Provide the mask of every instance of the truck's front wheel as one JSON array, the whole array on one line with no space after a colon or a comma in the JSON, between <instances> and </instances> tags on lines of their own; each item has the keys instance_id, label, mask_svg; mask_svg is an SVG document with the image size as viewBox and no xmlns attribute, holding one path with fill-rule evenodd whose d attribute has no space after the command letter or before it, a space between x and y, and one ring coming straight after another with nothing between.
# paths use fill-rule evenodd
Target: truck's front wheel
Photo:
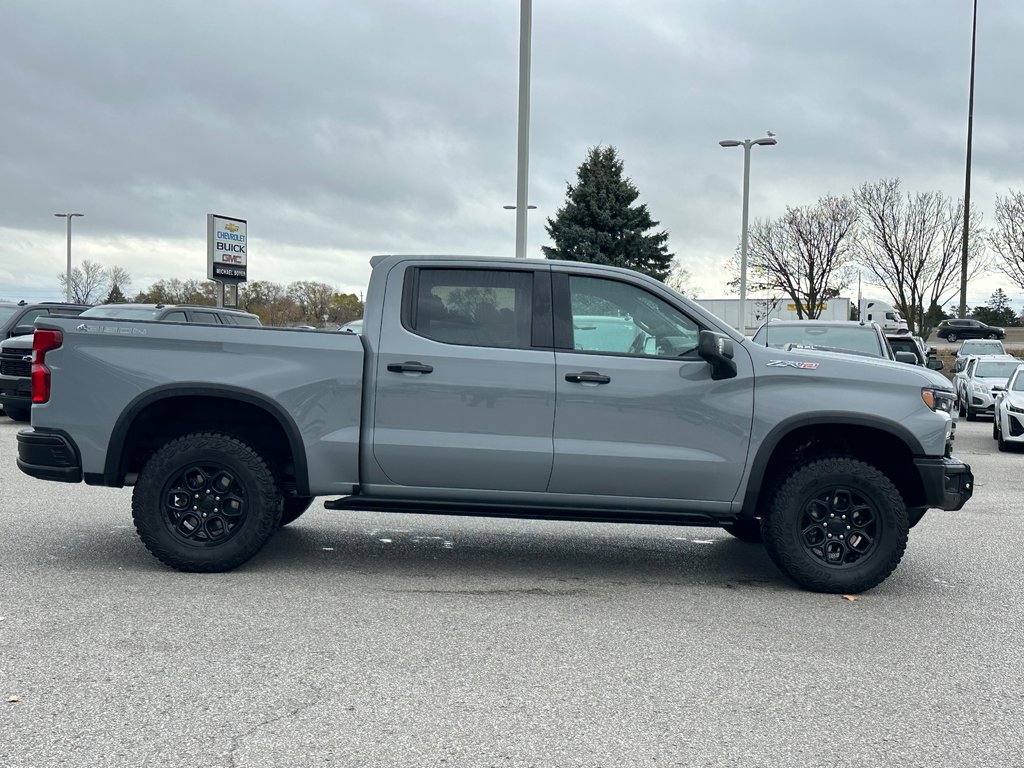
<instances>
[{"instance_id":1,"label":"truck's front wheel","mask_svg":"<svg viewBox=\"0 0 1024 768\"><path fill-rule=\"evenodd\" d=\"M182 571L205 572L227 571L247 561L261 549L279 524L282 507L282 498L274 477L264 460L253 448L234 438L214 433L194 433L171 441L156 451L143 468L134 490L132 508L135 526L145 546L162 562Z\"/></svg>"},{"instance_id":2,"label":"truck's front wheel","mask_svg":"<svg viewBox=\"0 0 1024 768\"><path fill-rule=\"evenodd\" d=\"M908 541L908 524L906 507L898 490L882 472L866 463L850 458L827 458L813 462L792 472L779 489L763 527L767 551L778 567L798 584L810 590L835 593L857 593L871 588L882 582L898 565Z\"/></svg>"}]
</instances>

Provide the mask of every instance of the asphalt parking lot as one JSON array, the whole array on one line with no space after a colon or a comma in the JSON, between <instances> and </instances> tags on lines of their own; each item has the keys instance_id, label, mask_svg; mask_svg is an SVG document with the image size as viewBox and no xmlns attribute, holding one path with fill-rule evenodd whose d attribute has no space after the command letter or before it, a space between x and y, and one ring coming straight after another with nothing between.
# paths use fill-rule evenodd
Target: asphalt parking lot
<instances>
[{"instance_id":1,"label":"asphalt parking lot","mask_svg":"<svg viewBox=\"0 0 1024 768\"><path fill-rule=\"evenodd\" d=\"M130 491L34 481L15 469L15 423L0 417L0 577L0 765L21 767L100 766L617 766L1007 766L1024 764L1024 662L1022 617L1024 453L997 454L989 421L959 424L956 453L975 467L977 495L961 513L931 512L913 532L903 563L883 585L853 601L799 591L778 573L759 546L739 543L719 530L312 511L277 535L259 556L232 574L200 575L169 571L143 549L130 523Z\"/></svg>"}]
</instances>

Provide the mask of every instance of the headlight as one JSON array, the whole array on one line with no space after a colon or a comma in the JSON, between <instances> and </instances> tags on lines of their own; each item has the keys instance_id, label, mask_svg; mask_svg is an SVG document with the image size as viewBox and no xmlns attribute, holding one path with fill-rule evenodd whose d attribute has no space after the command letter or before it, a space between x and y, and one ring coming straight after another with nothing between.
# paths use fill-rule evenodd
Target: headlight
<instances>
[{"instance_id":1,"label":"headlight","mask_svg":"<svg viewBox=\"0 0 1024 768\"><path fill-rule=\"evenodd\" d=\"M972 391L979 393L988 393L989 389L985 384L978 382L972 382Z\"/></svg>"},{"instance_id":2,"label":"headlight","mask_svg":"<svg viewBox=\"0 0 1024 768\"><path fill-rule=\"evenodd\" d=\"M934 411L942 411L948 413L952 413L955 398L953 392L948 390L930 388L926 387L921 390L922 399L928 408Z\"/></svg>"},{"instance_id":3,"label":"headlight","mask_svg":"<svg viewBox=\"0 0 1024 768\"><path fill-rule=\"evenodd\" d=\"M1024 414L1024 408L1015 405L1007 402L1007 410L1015 413Z\"/></svg>"}]
</instances>

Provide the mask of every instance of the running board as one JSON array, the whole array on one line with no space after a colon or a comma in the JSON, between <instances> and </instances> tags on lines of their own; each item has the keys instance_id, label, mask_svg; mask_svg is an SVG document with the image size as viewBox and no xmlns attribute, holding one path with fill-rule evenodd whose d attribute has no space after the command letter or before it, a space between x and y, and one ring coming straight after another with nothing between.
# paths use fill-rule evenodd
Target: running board
<instances>
[{"instance_id":1,"label":"running board","mask_svg":"<svg viewBox=\"0 0 1024 768\"><path fill-rule=\"evenodd\" d=\"M386 499L357 496L348 496L324 501L324 507L333 510L345 510L402 513L528 519L566 520L592 522L635 523L718 527L726 521L705 512L667 512L663 510L623 510L562 506L529 506L506 504L484 504L476 502L439 502L397 499Z\"/></svg>"}]
</instances>

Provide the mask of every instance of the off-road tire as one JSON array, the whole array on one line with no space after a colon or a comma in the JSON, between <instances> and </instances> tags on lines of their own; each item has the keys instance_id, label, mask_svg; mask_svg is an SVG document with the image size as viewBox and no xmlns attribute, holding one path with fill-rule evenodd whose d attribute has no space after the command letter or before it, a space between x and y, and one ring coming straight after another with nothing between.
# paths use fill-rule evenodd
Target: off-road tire
<instances>
[{"instance_id":1,"label":"off-road tire","mask_svg":"<svg viewBox=\"0 0 1024 768\"><path fill-rule=\"evenodd\" d=\"M965 407L966 415L966 420L971 422L978 421L978 416L977 412L973 410L969 404Z\"/></svg>"},{"instance_id":2,"label":"off-road tire","mask_svg":"<svg viewBox=\"0 0 1024 768\"><path fill-rule=\"evenodd\" d=\"M30 407L4 406L4 413L15 422L30 422L31 411Z\"/></svg>"},{"instance_id":3,"label":"off-road tire","mask_svg":"<svg viewBox=\"0 0 1024 768\"><path fill-rule=\"evenodd\" d=\"M818 460L792 471L774 497L769 515L762 524L767 552L780 569L800 586L813 591L833 593L858 593L878 585L896 568L905 550L908 538L907 507L894 484L878 469L857 459L833 457ZM841 552L841 560L834 562L830 553Z\"/></svg>"},{"instance_id":4,"label":"off-road tire","mask_svg":"<svg viewBox=\"0 0 1024 768\"><path fill-rule=\"evenodd\" d=\"M142 469L133 493L132 512L136 529L145 546L162 562L179 570L193 572L221 572L231 570L253 557L264 545L280 524L283 502L275 477L262 457L250 446L233 437L216 433L193 433L168 442L153 454Z\"/></svg>"},{"instance_id":5,"label":"off-road tire","mask_svg":"<svg viewBox=\"0 0 1024 768\"><path fill-rule=\"evenodd\" d=\"M314 500L314 497L286 497L283 502L283 509L280 523L280 527L286 526L299 518L310 506Z\"/></svg>"},{"instance_id":6,"label":"off-road tire","mask_svg":"<svg viewBox=\"0 0 1024 768\"><path fill-rule=\"evenodd\" d=\"M761 543L764 541L761 527L761 520L754 518L743 518L731 524L723 526L724 530L741 541L749 543Z\"/></svg>"}]
</instances>

